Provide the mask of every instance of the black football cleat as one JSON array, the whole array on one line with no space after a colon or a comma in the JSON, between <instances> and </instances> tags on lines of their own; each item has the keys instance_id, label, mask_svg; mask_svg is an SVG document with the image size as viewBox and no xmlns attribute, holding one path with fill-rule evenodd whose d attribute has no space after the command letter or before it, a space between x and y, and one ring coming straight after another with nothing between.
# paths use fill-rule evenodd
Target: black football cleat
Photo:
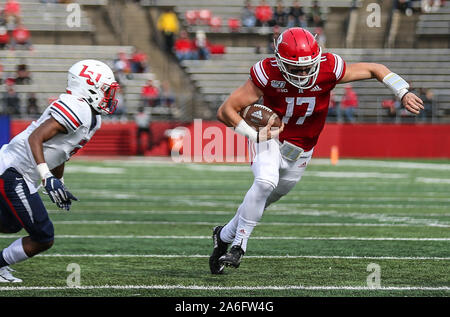
<instances>
[{"instance_id":1,"label":"black football cleat","mask_svg":"<svg viewBox=\"0 0 450 317\"><path fill-rule=\"evenodd\" d=\"M209 259L209 263L210 269L212 274L221 274L223 273L224 265L219 263L219 258L225 254L226 254L229 244L224 242L220 239L220 233L223 227L224 226L217 226L213 228L213 232L212 236L213 240L213 244L214 248L212 253Z\"/></svg>"},{"instance_id":2,"label":"black football cleat","mask_svg":"<svg viewBox=\"0 0 450 317\"><path fill-rule=\"evenodd\" d=\"M231 266L237 269L240 265L241 260L245 252L243 250L240 246L236 245L234 247L233 245L229 252L219 258L219 263L222 265Z\"/></svg>"}]
</instances>

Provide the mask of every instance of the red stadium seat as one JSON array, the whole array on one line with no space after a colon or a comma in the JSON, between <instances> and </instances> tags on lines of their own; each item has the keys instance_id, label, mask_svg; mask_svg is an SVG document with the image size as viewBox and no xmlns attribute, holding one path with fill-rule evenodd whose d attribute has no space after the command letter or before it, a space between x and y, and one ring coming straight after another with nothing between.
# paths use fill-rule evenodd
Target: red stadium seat
<instances>
[{"instance_id":1,"label":"red stadium seat","mask_svg":"<svg viewBox=\"0 0 450 317\"><path fill-rule=\"evenodd\" d=\"M228 21L228 26L231 32L238 32L241 26L241 22L240 19L234 18L229 18Z\"/></svg>"},{"instance_id":2,"label":"red stadium seat","mask_svg":"<svg viewBox=\"0 0 450 317\"><path fill-rule=\"evenodd\" d=\"M199 21L201 24L206 25L210 24L210 22L212 18L212 14L210 10L206 9L202 9L198 11L198 15Z\"/></svg>"},{"instance_id":3,"label":"red stadium seat","mask_svg":"<svg viewBox=\"0 0 450 317\"><path fill-rule=\"evenodd\" d=\"M222 20L221 18L217 16L213 16L210 20L210 23L209 23L211 30L216 32L221 30L222 24Z\"/></svg>"},{"instance_id":4,"label":"red stadium seat","mask_svg":"<svg viewBox=\"0 0 450 317\"><path fill-rule=\"evenodd\" d=\"M195 10L187 10L185 13L185 17L188 24L191 25L195 25L197 22L199 13Z\"/></svg>"}]
</instances>

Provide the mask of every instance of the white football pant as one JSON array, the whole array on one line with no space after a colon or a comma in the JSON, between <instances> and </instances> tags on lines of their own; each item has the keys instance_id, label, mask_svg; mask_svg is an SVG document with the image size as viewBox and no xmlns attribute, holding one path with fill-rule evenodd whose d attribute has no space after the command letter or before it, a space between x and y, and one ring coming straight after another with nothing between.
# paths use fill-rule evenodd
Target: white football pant
<instances>
[{"instance_id":1,"label":"white football pant","mask_svg":"<svg viewBox=\"0 0 450 317\"><path fill-rule=\"evenodd\" d=\"M275 202L288 193L296 184L301 178L312 156L313 150L303 153L297 161L290 161L281 156L279 141L272 139L265 142L257 143L249 142L249 148L250 158L253 157L251 166L254 176L254 181L252 185L238 209L235 215L222 230L220 236L221 240L232 245L240 245L243 250L246 251L247 241L253 229L259 222L265 209L271 204Z\"/></svg>"}]
</instances>

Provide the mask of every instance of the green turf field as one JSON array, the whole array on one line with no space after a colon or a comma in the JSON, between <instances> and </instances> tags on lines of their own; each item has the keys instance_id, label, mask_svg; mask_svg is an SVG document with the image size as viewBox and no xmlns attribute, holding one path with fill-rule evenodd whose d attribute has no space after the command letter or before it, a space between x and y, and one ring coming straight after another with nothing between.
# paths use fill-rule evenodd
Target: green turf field
<instances>
[{"instance_id":1,"label":"green turf field","mask_svg":"<svg viewBox=\"0 0 450 317\"><path fill-rule=\"evenodd\" d=\"M23 279L23 284L0 284L0 296L289 296L450 296L450 161L411 161L341 160L337 166L331 166L328 160L314 159L300 182L292 192L267 210L248 243L248 249L239 269L226 268L225 274L216 277L209 273L208 258L212 248L211 231L215 225L224 224L231 219L253 180L248 165L173 164L169 162L156 162L137 158L128 160L72 160L66 166L65 181L68 187L81 201L74 203L71 212L59 211L46 196L45 201L55 226L56 237L54 247L41 255L13 266L16 276ZM369 288L366 280L373 281L371 265L380 268L380 288ZM0 235L0 249L23 235L24 231L13 235ZM80 270L80 287L71 287L77 280L67 268L74 263Z\"/></svg>"}]
</instances>

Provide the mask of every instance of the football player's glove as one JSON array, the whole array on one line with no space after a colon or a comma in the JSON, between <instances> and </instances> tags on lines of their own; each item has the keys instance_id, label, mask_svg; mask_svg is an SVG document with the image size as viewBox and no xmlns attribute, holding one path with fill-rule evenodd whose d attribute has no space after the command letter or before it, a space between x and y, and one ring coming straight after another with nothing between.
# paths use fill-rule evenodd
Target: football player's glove
<instances>
[{"instance_id":1,"label":"football player's glove","mask_svg":"<svg viewBox=\"0 0 450 317\"><path fill-rule=\"evenodd\" d=\"M68 198L66 190L61 180L50 174L49 176L44 179L44 183L43 184L46 192L49 196L52 202L58 204L65 202L69 199Z\"/></svg>"},{"instance_id":2,"label":"football player's glove","mask_svg":"<svg viewBox=\"0 0 450 317\"><path fill-rule=\"evenodd\" d=\"M72 205L72 200L77 201L78 201L78 198L76 197L66 189L65 190L67 196L67 200L63 202L59 203L56 203L56 204L59 208L64 209L67 211L70 211L71 203Z\"/></svg>"}]
</instances>

